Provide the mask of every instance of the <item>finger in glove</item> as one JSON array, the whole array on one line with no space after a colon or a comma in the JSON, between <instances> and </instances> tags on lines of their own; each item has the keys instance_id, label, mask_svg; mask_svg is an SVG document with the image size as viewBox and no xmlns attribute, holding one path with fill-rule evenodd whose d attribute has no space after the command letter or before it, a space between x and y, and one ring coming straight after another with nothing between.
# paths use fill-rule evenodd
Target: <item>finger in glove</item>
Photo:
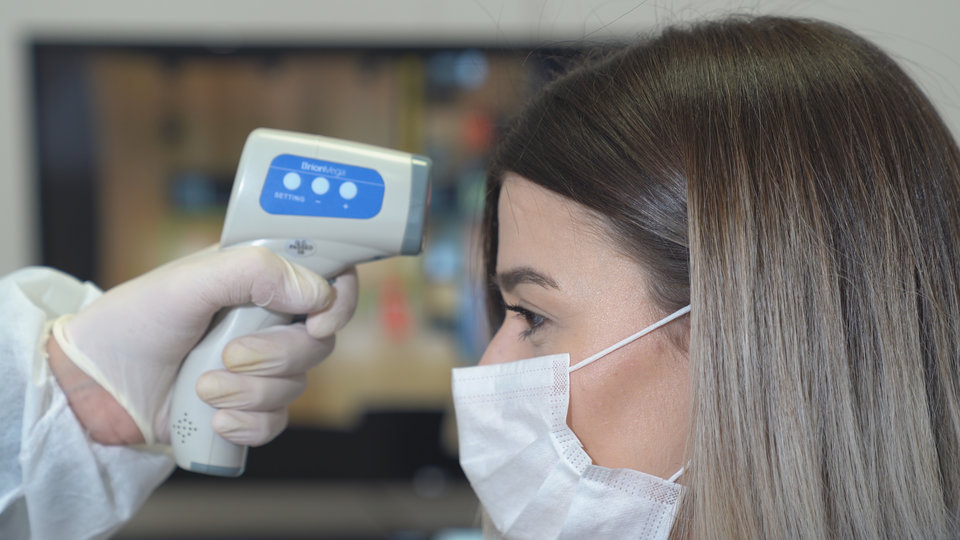
<instances>
[{"instance_id":1,"label":"finger in glove","mask_svg":"<svg viewBox=\"0 0 960 540\"><path fill-rule=\"evenodd\" d=\"M288 406L304 391L306 384L306 376L302 374L285 377L267 377L238 374L223 370L215 370L203 374L196 383L197 395L211 406L222 409L238 409L252 411L266 411Z\"/></svg>"},{"instance_id":2,"label":"finger in glove","mask_svg":"<svg viewBox=\"0 0 960 540\"><path fill-rule=\"evenodd\" d=\"M255 447L268 443L283 431L287 424L287 413L285 408L272 411L242 411L230 409L224 409L216 412L212 419L212 425L215 431L225 439L235 444Z\"/></svg>"},{"instance_id":3,"label":"finger in glove","mask_svg":"<svg viewBox=\"0 0 960 540\"><path fill-rule=\"evenodd\" d=\"M315 339L308 334L304 323L284 326L274 327L231 341L225 348L223 355L224 367L233 372L253 375L274 376L286 376L302 374L319 363L331 353L336 342L333 335L320 339Z\"/></svg>"},{"instance_id":4,"label":"finger in glove","mask_svg":"<svg viewBox=\"0 0 960 540\"><path fill-rule=\"evenodd\" d=\"M337 276L332 285L333 301L322 310L310 313L306 321L306 327L310 335L316 338L323 338L332 335L344 327L351 318L356 310L358 297L358 278L356 268L355 267Z\"/></svg>"}]
</instances>

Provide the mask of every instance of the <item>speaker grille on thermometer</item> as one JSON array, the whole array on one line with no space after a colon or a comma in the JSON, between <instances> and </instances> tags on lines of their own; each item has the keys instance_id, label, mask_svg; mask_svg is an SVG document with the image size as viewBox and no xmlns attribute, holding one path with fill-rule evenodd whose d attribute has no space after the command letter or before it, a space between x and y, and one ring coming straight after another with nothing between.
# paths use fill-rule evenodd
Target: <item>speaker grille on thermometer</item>
<instances>
[{"instance_id":1,"label":"speaker grille on thermometer","mask_svg":"<svg viewBox=\"0 0 960 540\"><path fill-rule=\"evenodd\" d=\"M174 423L172 436L180 438L182 444L184 443L198 430L194 423L190 418L189 413L184 412L182 416Z\"/></svg>"}]
</instances>

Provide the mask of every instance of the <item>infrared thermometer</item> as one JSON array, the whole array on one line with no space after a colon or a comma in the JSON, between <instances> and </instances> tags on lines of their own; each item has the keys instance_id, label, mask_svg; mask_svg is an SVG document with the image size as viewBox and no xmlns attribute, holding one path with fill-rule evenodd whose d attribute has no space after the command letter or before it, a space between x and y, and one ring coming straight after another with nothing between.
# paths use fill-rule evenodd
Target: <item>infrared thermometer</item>
<instances>
[{"instance_id":1,"label":"infrared thermometer","mask_svg":"<svg viewBox=\"0 0 960 540\"><path fill-rule=\"evenodd\" d=\"M417 255L421 252L428 202L428 177L431 161L426 157L378 147L319 136L259 128L246 139L234 182L220 241L221 250L241 246L262 246L329 279L357 263L399 255ZM176 380L172 401L170 431L175 460L181 468L200 473L233 477L243 474L248 448L228 442L213 431L210 420L216 410L198 398L195 387L198 377L209 370L223 369L222 356L225 345L233 339L275 325L289 323L293 317L251 305L222 310L213 321L206 335L184 360Z\"/></svg>"}]
</instances>

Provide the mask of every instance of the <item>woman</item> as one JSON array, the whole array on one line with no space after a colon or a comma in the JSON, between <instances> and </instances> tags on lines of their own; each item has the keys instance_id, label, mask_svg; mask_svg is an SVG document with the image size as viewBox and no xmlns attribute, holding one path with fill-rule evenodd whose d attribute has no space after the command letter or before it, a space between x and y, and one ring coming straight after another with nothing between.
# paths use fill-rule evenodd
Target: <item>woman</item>
<instances>
[{"instance_id":1,"label":"woman","mask_svg":"<svg viewBox=\"0 0 960 540\"><path fill-rule=\"evenodd\" d=\"M548 86L512 124L492 161L485 217L485 269L492 327L498 329L480 365L454 374L454 394L461 431L461 461L495 531L508 537L663 537L726 538L945 538L960 533L960 151L929 101L885 53L846 30L820 22L763 17L731 19L678 28L578 68ZM657 320L663 324L601 357L595 353ZM682 490L666 479L678 470Z\"/></svg>"}]
</instances>

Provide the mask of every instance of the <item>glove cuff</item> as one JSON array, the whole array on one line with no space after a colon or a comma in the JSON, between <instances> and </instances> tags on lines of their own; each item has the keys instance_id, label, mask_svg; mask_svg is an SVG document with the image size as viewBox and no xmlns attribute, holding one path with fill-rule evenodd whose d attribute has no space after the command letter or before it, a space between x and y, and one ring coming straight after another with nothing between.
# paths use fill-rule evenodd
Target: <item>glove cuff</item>
<instances>
[{"instance_id":1,"label":"glove cuff","mask_svg":"<svg viewBox=\"0 0 960 540\"><path fill-rule=\"evenodd\" d=\"M117 401L120 406L127 412L143 435L146 446L151 446L155 444L156 440L152 422L146 420L132 405L125 395L120 393L100 369L98 365L94 362L84 353L74 345L67 335L65 326L74 315L68 314L58 318L52 325L52 333L62 351L77 367L98 384Z\"/></svg>"}]
</instances>

